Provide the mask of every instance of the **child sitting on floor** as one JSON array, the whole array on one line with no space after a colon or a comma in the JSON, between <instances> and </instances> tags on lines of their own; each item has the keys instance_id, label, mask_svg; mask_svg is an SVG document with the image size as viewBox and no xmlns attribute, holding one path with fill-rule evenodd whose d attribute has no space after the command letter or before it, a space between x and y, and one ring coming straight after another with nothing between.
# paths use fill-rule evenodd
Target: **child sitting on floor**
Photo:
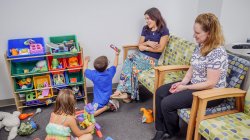
<instances>
[{"instance_id":1,"label":"child sitting on floor","mask_svg":"<svg viewBox=\"0 0 250 140\"><path fill-rule=\"evenodd\" d=\"M89 60L89 56L85 57L84 64L84 68L83 68L85 72L85 76L89 79L94 83L94 96L93 103L92 103L97 109L94 114L94 116L97 116L102 113L108 110L115 111L119 108L119 102L116 100L110 100L110 97L112 93L112 80L116 72L116 68L118 64L119 54L119 52L115 52L116 55L115 56L114 65L109 68L107 68L109 63L107 57L105 56L101 56L95 59L94 64L94 66L95 70L93 70L87 69Z\"/></svg>"},{"instance_id":2,"label":"child sitting on floor","mask_svg":"<svg viewBox=\"0 0 250 140\"><path fill-rule=\"evenodd\" d=\"M91 125L84 130L80 130L77 125L77 123L75 117L75 107L76 101L73 94L73 91L69 89L61 89L56 99L56 102L54 110L51 114L50 121L46 128L47 138L46 136L45 140L93 140L93 136L90 134L94 129L95 128L94 124ZM76 137L76 138L71 135L71 131Z\"/></svg>"}]
</instances>

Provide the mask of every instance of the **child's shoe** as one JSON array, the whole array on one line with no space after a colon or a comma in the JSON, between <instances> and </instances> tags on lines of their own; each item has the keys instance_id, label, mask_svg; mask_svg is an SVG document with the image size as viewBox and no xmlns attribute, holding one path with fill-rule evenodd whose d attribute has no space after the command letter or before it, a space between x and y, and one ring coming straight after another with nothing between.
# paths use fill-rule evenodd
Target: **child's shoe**
<instances>
[{"instance_id":1,"label":"child's shoe","mask_svg":"<svg viewBox=\"0 0 250 140\"><path fill-rule=\"evenodd\" d=\"M109 101L108 105L110 110L113 111L117 111L119 108L119 102L116 100L109 100Z\"/></svg>"}]
</instances>

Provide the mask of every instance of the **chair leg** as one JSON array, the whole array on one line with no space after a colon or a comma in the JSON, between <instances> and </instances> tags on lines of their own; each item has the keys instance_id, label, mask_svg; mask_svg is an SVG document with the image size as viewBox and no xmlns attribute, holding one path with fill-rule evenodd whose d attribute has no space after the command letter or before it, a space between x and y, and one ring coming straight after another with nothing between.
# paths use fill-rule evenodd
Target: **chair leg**
<instances>
[{"instance_id":1,"label":"chair leg","mask_svg":"<svg viewBox=\"0 0 250 140\"><path fill-rule=\"evenodd\" d=\"M198 128L196 128L195 131L194 140L200 140L201 138L201 136L199 132L198 133Z\"/></svg>"},{"instance_id":2,"label":"chair leg","mask_svg":"<svg viewBox=\"0 0 250 140\"><path fill-rule=\"evenodd\" d=\"M186 140L193 140L193 136L196 124L196 120L198 107L199 105L198 98L197 96L193 96L193 100L190 114L190 118L188 123L188 127L186 136Z\"/></svg>"},{"instance_id":3,"label":"chair leg","mask_svg":"<svg viewBox=\"0 0 250 140\"><path fill-rule=\"evenodd\" d=\"M155 107L155 94L154 92L153 99L153 112L154 122L156 117L155 114L156 116Z\"/></svg>"}]
</instances>

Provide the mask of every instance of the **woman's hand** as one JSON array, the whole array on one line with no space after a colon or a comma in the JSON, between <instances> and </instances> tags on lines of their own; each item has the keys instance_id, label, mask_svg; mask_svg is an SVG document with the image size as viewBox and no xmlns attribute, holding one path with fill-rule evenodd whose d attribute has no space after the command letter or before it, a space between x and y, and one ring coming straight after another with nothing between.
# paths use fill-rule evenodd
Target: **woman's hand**
<instances>
[{"instance_id":1,"label":"woman's hand","mask_svg":"<svg viewBox=\"0 0 250 140\"><path fill-rule=\"evenodd\" d=\"M141 51L145 51L146 50L146 46L142 45L139 45L139 50Z\"/></svg>"},{"instance_id":2,"label":"woman's hand","mask_svg":"<svg viewBox=\"0 0 250 140\"><path fill-rule=\"evenodd\" d=\"M91 133L93 130L94 132L95 126L96 125L92 124L85 129L87 133Z\"/></svg>"},{"instance_id":3,"label":"woman's hand","mask_svg":"<svg viewBox=\"0 0 250 140\"><path fill-rule=\"evenodd\" d=\"M151 41L147 41L146 43L149 47L154 48L155 48L159 47L159 43L157 42Z\"/></svg>"},{"instance_id":4,"label":"woman's hand","mask_svg":"<svg viewBox=\"0 0 250 140\"><path fill-rule=\"evenodd\" d=\"M184 90L187 90L187 86L185 85L181 82L176 82L178 83L173 84L170 89L169 91L172 93L176 93Z\"/></svg>"}]
</instances>

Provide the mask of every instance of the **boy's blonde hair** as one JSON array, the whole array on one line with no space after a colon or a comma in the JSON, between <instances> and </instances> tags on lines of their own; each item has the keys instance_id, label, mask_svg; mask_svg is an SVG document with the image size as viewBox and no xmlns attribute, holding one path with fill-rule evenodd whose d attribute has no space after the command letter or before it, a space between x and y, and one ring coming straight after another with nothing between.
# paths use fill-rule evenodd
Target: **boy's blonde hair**
<instances>
[{"instance_id":1,"label":"boy's blonde hair","mask_svg":"<svg viewBox=\"0 0 250 140\"><path fill-rule=\"evenodd\" d=\"M201 55L204 56L205 56L214 49L220 46L220 45L224 45L224 41L225 42L221 27L221 26L218 19L214 14L210 13L203 13L205 14L201 14L196 18L195 23L197 23L201 25L203 31L208 32L208 37L204 43L204 45L201 49Z\"/></svg>"},{"instance_id":2,"label":"boy's blonde hair","mask_svg":"<svg viewBox=\"0 0 250 140\"><path fill-rule=\"evenodd\" d=\"M75 115L75 107L76 101L72 90L68 89L63 89L61 90L60 90L58 95L56 99L55 107L53 112L58 115L63 115L61 114L70 115Z\"/></svg>"}]
</instances>

